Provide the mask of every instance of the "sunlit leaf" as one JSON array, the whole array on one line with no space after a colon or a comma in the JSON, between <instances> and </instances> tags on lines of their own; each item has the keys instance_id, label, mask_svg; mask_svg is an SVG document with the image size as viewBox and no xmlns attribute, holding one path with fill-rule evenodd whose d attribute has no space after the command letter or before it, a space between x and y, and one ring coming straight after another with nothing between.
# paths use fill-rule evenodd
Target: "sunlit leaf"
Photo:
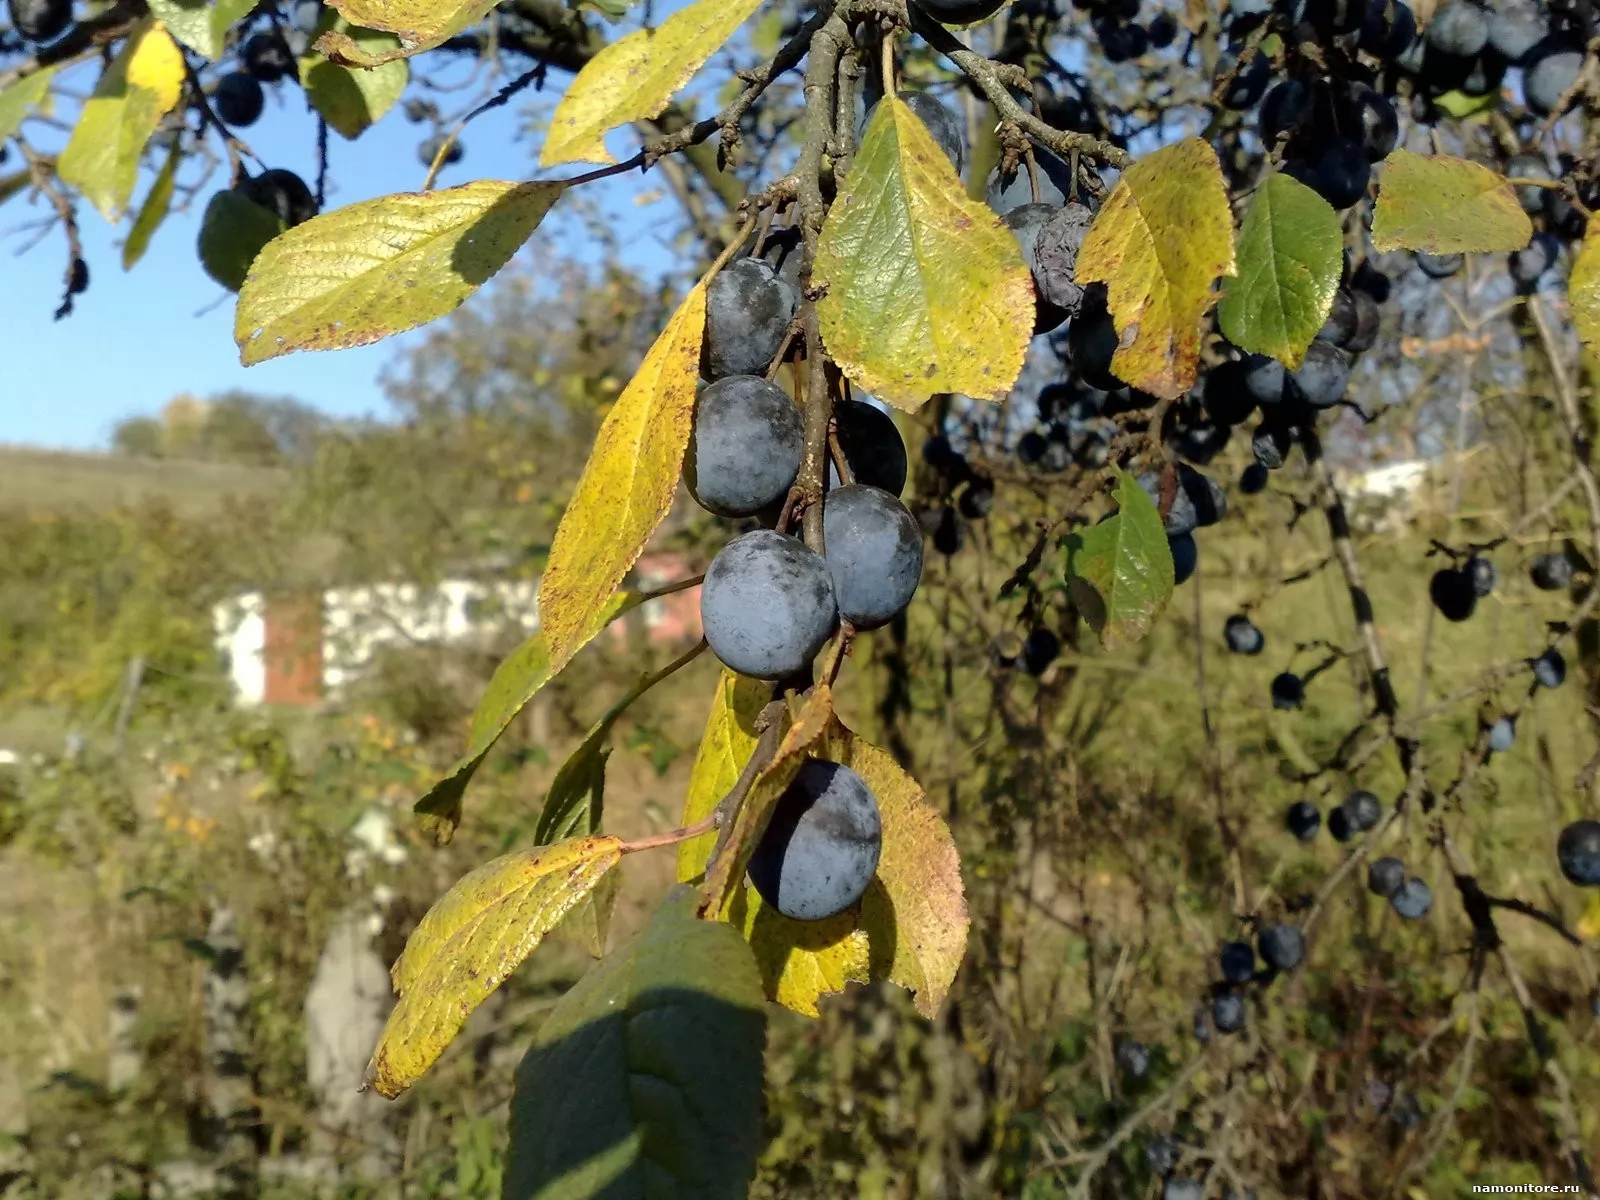
<instances>
[{"instance_id":1,"label":"sunlit leaf","mask_svg":"<svg viewBox=\"0 0 1600 1200\"><path fill-rule=\"evenodd\" d=\"M540 585L538 609L553 671L559 670L583 643L589 621L621 582L670 508L687 444L696 391L705 318L705 282L692 289L647 354L637 372L604 419L588 461L556 532Z\"/></svg>"},{"instance_id":2,"label":"sunlit leaf","mask_svg":"<svg viewBox=\"0 0 1600 1200\"><path fill-rule=\"evenodd\" d=\"M604 133L627 123L659 116L672 97L761 4L761 0L698 0L670 15L658 28L638 30L607 46L583 67L557 105L541 155L542 167L574 162L612 163L614 159L604 146Z\"/></svg>"},{"instance_id":3,"label":"sunlit leaf","mask_svg":"<svg viewBox=\"0 0 1600 1200\"><path fill-rule=\"evenodd\" d=\"M298 225L271 242L255 260L239 297L234 336L246 366L298 350L328 350L364 345L446 315L495 275L532 233L564 189L558 184L481 181L438 191L392 195L347 206Z\"/></svg>"},{"instance_id":4,"label":"sunlit leaf","mask_svg":"<svg viewBox=\"0 0 1600 1200\"><path fill-rule=\"evenodd\" d=\"M1373 246L1380 251L1404 249L1435 254L1512 251L1527 247L1533 235L1532 224L1508 179L1480 164L1451 156L1424 156L1398 148L1383 162L1371 233Z\"/></svg>"},{"instance_id":5,"label":"sunlit leaf","mask_svg":"<svg viewBox=\"0 0 1600 1200\"><path fill-rule=\"evenodd\" d=\"M763 1066L765 1015L760 979L748 947L729 925L694 919L692 893L671 895L636 939L598 963L552 1010L516 1073L502 1200L592 1200L597 1197L743 1197L763 1142Z\"/></svg>"},{"instance_id":6,"label":"sunlit leaf","mask_svg":"<svg viewBox=\"0 0 1600 1200\"><path fill-rule=\"evenodd\" d=\"M928 130L903 101L891 96L878 105L822 231L814 277L825 293L817 303L822 335L830 355L853 382L901 409L914 410L937 392L996 400L1010 391L1019 374L1035 322L1033 287L1015 237L985 204L969 199L955 170Z\"/></svg>"},{"instance_id":7,"label":"sunlit leaf","mask_svg":"<svg viewBox=\"0 0 1600 1200\"><path fill-rule=\"evenodd\" d=\"M1343 237L1338 216L1329 204L1308 187L1282 172L1271 174L1256 193L1242 227L1238 247L1237 277L1225 286L1217 317L1224 335L1239 348L1275 357L1291 368L1300 366L1307 348L1328 317L1341 276Z\"/></svg>"},{"instance_id":8,"label":"sunlit leaf","mask_svg":"<svg viewBox=\"0 0 1600 1200\"><path fill-rule=\"evenodd\" d=\"M395 44L381 47L353 39L342 29L330 30L318 43L318 48L331 57L353 66L372 67L432 48L481 21L494 6L494 0L447 0L442 4L426 0L333 0L333 6L350 25L396 35Z\"/></svg>"},{"instance_id":9,"label":"sunlit leaf","mask_svg":"<svg viewBox=\"0 0 1600 1200\"><path fill-rule=\"evenodd\" d=\"M382 1095L393 1098L414 1084L452 1041L473 1011L520 965L545 936L621 858L621 841L613 837L589 837L496 858L465 876L436 903L413 932L390 974L399 998L386 1023L367 1071L368 1082Z\"/></svg>"},{"instance_id":10,"label":"sunlit leaf","mask_svg":"<svg viewBox=\"0 0 1600 1200\"><path fill-rule=\"evenodd\" d=\"M681 824L686 828L708 817L736 783L760 737L753 723L771 698L772 686L724 669L720 678L689 781ZM713 831L677 845L677 877L684 883L702 875L717 837Z\"/></svg>"},{"instance_id":11,"label":"sunlit leaf","mask_svg":"<svg viewBox=\"0 0 1600 1200\"><path fill-rule=\"evenodd\" d=\"M1111 651L1142 639L1170 598L1174 585L1174 563L1157 505L1129 473L1119 472L1120 482L1115 495L1120 507L1115 515L1068 539L1068 586L1076 606L1100 638L1102 647Z\"/></svg>"},{"instance_id":12,"label":"sunlit leaf","mask_svg":"<svg viewBox=\"0 0 1600 1200\"><path fill-rule=\"evenodd\" d=\"M860 925L869 938L872 979L886 979L913 992L917 1011L930 1018L937 1014L949 992L965 954L970 923L957 848L944 818L929 804L922 788L889 754L836 723L817 754L851 768L863 778L878 800L883 828L882 849L876 879L861 901Z\"/></svg>"},{"instance_id":13,"label":"sunlit leaf","mask_svg":"<svg viewBox=\"0 0 1600 1200\"><path fill-rule=\"evenodd\" d=\"M1211 287L1218 277L1235 273L1232 214L1216 152L1203 139L1191 138L1160 149L1125 170L1085 237L1075 268L1078 283L1107 283L1109 308L1121 340L1111 366L1118 379L1161 398L1173 399L1187 392L1197 377L1202 320L1216 297Z\"/></svg>"},{"instance_id":14,"label":"sunlit leaf","mask_svg":"<svg viewBox=\"0 0 1600 1200\"><path fill-rule=\"evenodd\" d=\"M1450 90L1432 98L1435 107L1458 119L1466 119L1493 109L1500 103L1502 97L1498 88L1479 94L1468 93L1458 90Z\"/></svg>"},{"instance_id":15,"label":"sunlit leaf","mask_svg":"<svg viewBox=\"0 0 1600 1200\"><path fill-rule=\"evenodd\" d=\"M727 919L741 929L754 954L767 998L804 1016L818 1017L818 1002L823 996L840 993L851 983L866 983L870 975L869 937L860 927L860 913L856 908L819 921L795 921L765 904L754 888L746 886L738 892Z\"/></svg>"},{"instance_id":16,"label":"sunlit leaf","mask_svg":"<svg viewBox=\"0 0 1600 1200\"><path fill-rule=\"evenodd\" d=\"M1575 257L1568 282L1568 290L1573 322L1580 339L1595 353L1600 354L1600 222L1591 221L1590 227Z\"/></svg>"},{"instance_id":17,"label":"sunlit leaf","mask_svg":"<svg viewBox=\"0 0 1600 1200\"><path fill-rule=\"evenodd\" d=\"M159 23L145 21L136 26L84 105L77 124L56 168L61 179L79 190L108 221L119 220L133 191L143 150L164 115L177 104L186 74L181 50Z\"/></svg>"}]
</instances>

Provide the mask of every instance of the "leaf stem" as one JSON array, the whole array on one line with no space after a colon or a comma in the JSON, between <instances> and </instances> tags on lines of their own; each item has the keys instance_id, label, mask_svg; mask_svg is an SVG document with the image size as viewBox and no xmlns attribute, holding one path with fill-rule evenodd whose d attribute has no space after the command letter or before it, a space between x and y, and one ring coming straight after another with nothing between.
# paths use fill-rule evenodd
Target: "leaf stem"
<instances>
[{"instance_id":1,"label":"leaf stem","mask_svg":"<svg viewBox=\"0 0 1600 1200\"><path fill-rule=\"evenodd\" d=\"M660 834L624 842L621 847L621 853L625 855L676 844L693 839L712 831L716 826L717 813L714 812L695 824Z\"/></svg>"}]
</instances>

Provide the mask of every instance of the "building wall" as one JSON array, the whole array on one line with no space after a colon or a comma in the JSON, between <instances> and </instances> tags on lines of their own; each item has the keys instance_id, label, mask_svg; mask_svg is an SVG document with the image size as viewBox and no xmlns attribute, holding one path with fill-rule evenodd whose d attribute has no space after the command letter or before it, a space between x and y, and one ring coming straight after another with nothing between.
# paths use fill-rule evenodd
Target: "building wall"
<instances>
[{"instance_id":1,"label":"building wall","mask_svg":"<svg viewBox=\"0 0 1600 1200\"><path fill-rule=\"evenodd\" d=\"M228 667L237 702L250 706L263 704L266 694L266 670L264 653L266 644L265 599L259 591L239 595L214 609L213 618L217 647Z\"/></svg>"},{"instance_id":2,"label":"building wall","mask_svg":"<svg viewBox=\"0 0 1600 1200\"><path fill-rule=\"evenodd\" d=\"M217 648L227 661L237 702L245 705L278 704L312 706L356 680L381 649L395 646L461 643L511 621L530 634L538 628L537 581L484 582L452 578L432 587L401 583L330 589L318 597L266 597L258 591L237 596L214 610ZM671 644L700 638L698 587L648 602L638 611L646 636L653 642ZM651 591L691 573L687 561L681 555L649 555L636 565L634 586ZM624 621L612 625L610 634L620 640L627 636Z\"/></svg>"}]
</instances>

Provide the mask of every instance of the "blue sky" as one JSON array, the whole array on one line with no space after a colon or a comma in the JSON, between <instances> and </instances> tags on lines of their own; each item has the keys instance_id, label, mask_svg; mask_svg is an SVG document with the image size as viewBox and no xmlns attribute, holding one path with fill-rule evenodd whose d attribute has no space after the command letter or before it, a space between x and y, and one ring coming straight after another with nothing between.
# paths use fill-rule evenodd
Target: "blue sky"
<instances>
[{"instance_id":1,"label":"blue sky","mask_svg":"<svg viewBox=\"0 0 1600 1200\"><path fill-rule=\"evenodd\" d=\"M118 419L157 411L178 392L204 396L236 388L267 395L288 395L340 417L384 413L379 374L406 340L404 336L350 351L291 355L246 369L240 366L232 338L233 298L203 274L194 249L204 197L227 181L220 170L190 211L171 214L132 273L121 271L120 245L129 222L114 229L86 204L79 219L93 280L72 316L58 323L51 318L60 296L65 249L59 230L19 257L16 252L30 238L16 231L48 211L18 196L0 208L0 344L6 347L0 385L0 442L77 449L104 448ZM409 124L397 107L355 142L330 134L329 208L421 185L425 174L416 149L431 127ZM538 139L518 131L527 119L520 100L477 119L464 132L465 159L441 174L440 187L481 178L525 179L535 173ZM240 133L267 165L292 169L313 183L315 170L315 123L296 85L269 87L268 111L261 121ZM630 257L645 271L659 270L668 260L662 239L676 216L666 201L639 208L636 197L661 185L657 179L628 176L590 189L617 221L637 226L644 236L630 244ZM584 239L578 221L559 231L563 251L582 256ZM469 103L470 91L440 98L440 106ZM73 86L92 87L92 76L79 71L71 79ZM152 176L147 170L134 194L137 206ZM630 150L626 136L617 136L615 150ZM557 75L552 92L565 85Z\"/></svg>"}]
</instances>

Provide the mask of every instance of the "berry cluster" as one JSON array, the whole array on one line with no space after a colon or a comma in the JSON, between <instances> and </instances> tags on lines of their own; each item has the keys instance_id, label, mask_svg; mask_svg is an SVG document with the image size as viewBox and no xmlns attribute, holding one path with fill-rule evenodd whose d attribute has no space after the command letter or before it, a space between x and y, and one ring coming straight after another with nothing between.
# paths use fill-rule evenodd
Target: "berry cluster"
<instances>
[{"instance_id":1,"label":"berry cluster","mask_svg":"<svg viewBox=\"0 0 1600 1200\"><path fill-rule=\"evenodd\" d=\"M791 395L771 379L786 357L800 296L798 232L780 229L752 254L730 262L709 284L701 364L702 379L683 468L686 489L703 508L716 516L757 525L733 537L712 559L701 592L701 622L709 646L728 669L760 680L785 681L802 675L843 622L858 631L882 627L906 610L920 582L923 563L923 529L899 498L907 479L907 450L891 416L870 402L852 398L836 399L828 431L831 456L822 499L822 552L790 532L803 496L797 486L806 452L806 425ZM861 776L839 764L811 759L782 797L752 860L750 879L765 901L795 920L823 920L859 902L876 869L881 832L877 801Z\"/></svg>"}]
</instances>

